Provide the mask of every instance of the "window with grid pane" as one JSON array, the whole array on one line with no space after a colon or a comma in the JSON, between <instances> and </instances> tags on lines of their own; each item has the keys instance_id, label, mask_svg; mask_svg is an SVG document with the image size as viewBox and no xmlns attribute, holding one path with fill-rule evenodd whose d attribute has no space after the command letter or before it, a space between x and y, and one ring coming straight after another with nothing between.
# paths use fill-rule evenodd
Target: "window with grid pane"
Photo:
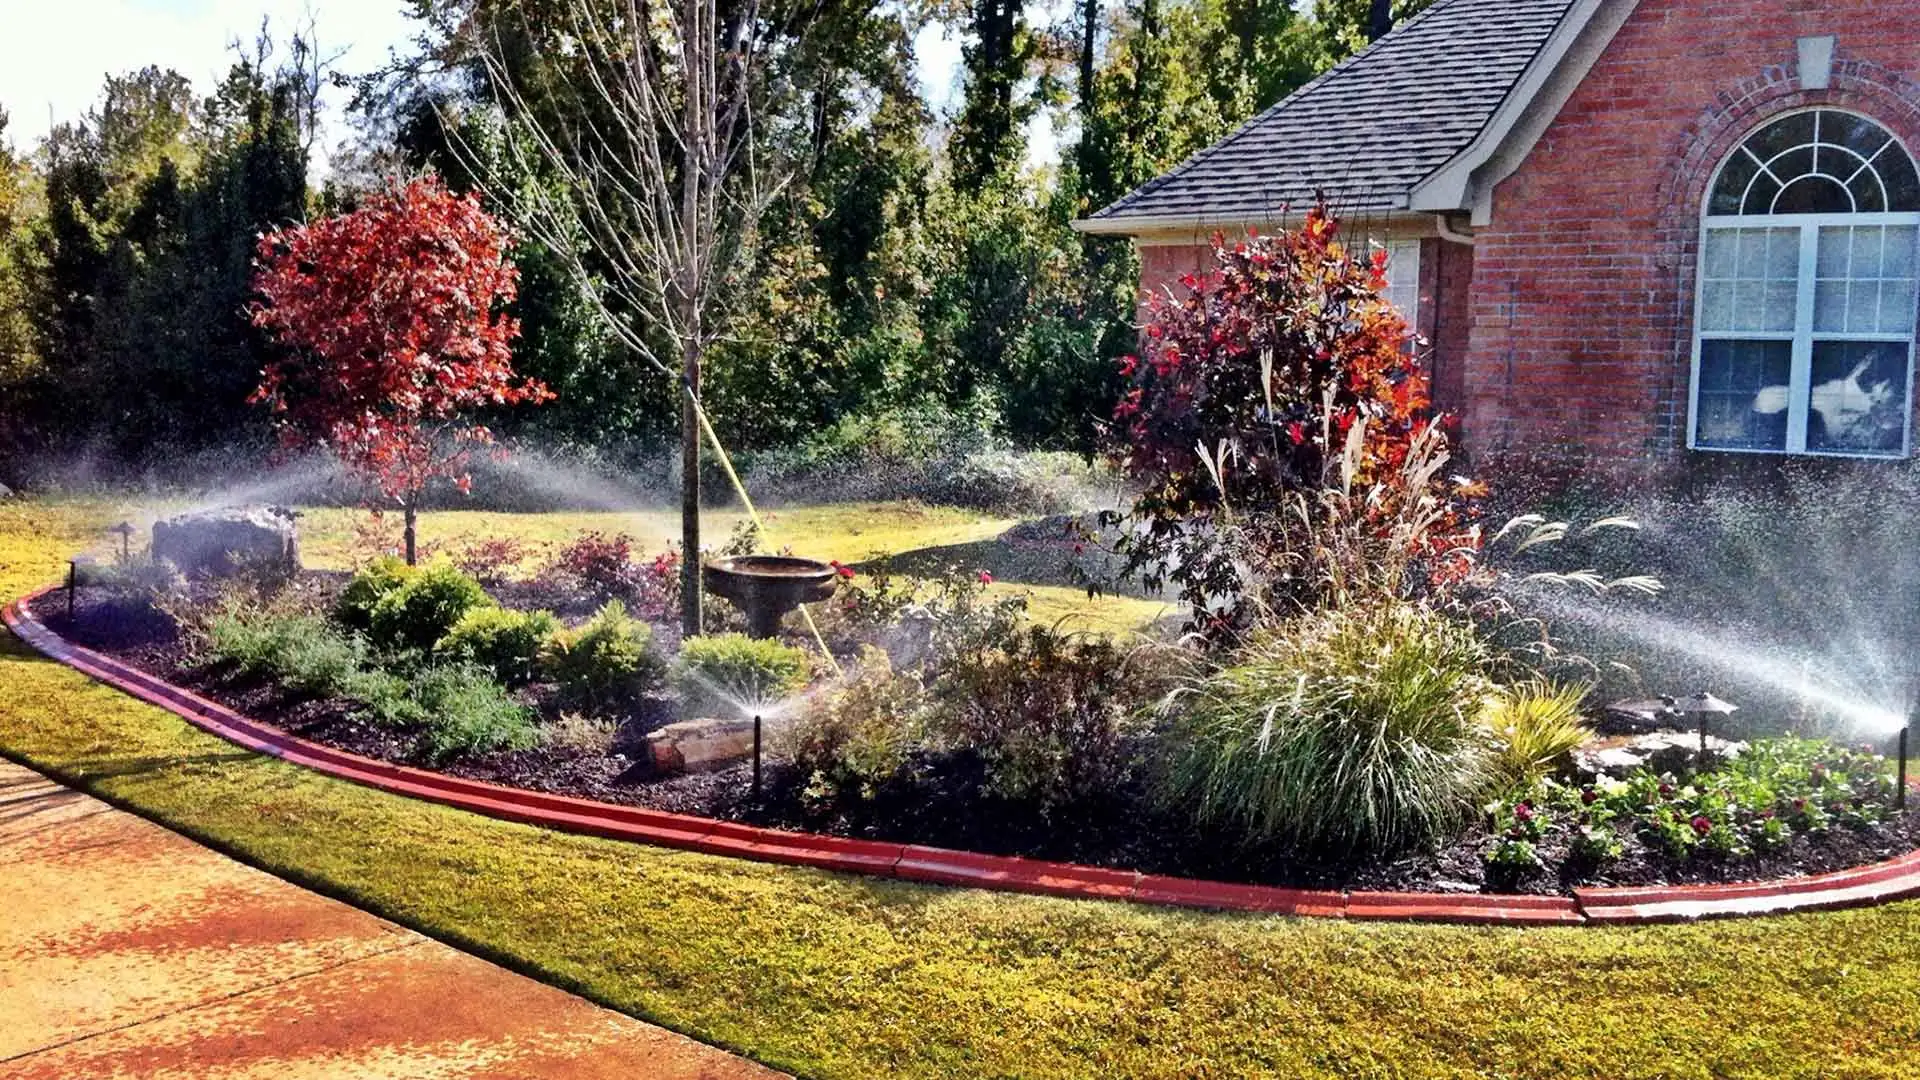
<instances>
[{"instance_id":1,"label":"window with grid pane","mask_svg":"<svg viewBox=\"0 0 1920 1080\"><path fill-rule=\"evenodd\" d=\"M1835 110L1813 110L1775 119L1750 136L1724 163L1709 194L1699 265L1690 445L1702 449L1889 457L1909 452L1915 325L1920 315L1920 170L1898 140L1872 120Z\"/></svg>"}]
</instances>

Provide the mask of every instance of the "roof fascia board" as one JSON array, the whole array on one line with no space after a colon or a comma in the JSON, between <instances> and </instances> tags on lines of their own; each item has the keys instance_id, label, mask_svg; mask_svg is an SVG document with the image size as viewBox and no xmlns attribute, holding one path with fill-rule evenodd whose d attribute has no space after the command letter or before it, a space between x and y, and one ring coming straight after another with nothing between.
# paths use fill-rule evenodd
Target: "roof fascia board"
<instances>
[{"instance_id":1,"label":"roof fascia board","mask_svg":"<svg viewBox=\"0 0 1920 1080\"><path fill-rule=\"evenodd\" d=\"M1490 223L1492 189L1519 167L1636 8L1639 0L1581 0L1564 18L1478 136L1410 192L1408 205L1417 210L1432 212L1470 211L1476 227Z\"/></svg>"},{"instance_id":2,"label":"roof fascia board","mask_svg":"<svg viewBox=\"0 0 1920 1080\"><path fill-rule=\"evenodd\" d=\"M1297 227L1304 218L1304 212L1266 214L1259 218L1215 218L1204 215L1174 215L1112 219L1080 219L1071 223L1075 230L1089 235L1130 237L1143 246L1208 243L1215 233L1231 236ZM1336 207L1336 213L1346 225L1369 230L1377 226L1397 235L1416 236L1437 235L1432 213L1401 210L1379 211L1358 211L1340 215Z\"/></svg>"}]
</instances>

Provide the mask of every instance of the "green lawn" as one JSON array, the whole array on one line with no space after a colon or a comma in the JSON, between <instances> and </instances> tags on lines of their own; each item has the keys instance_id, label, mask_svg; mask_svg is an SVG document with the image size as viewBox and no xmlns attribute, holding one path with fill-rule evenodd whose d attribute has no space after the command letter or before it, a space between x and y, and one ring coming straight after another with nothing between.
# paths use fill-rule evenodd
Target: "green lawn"
<instances>
[{"instance_id":1,"label":"green lawn","mask_svg":"<svg viewBox=\"0 0 1920 1080\"><path fill-rule=\"evenodd\" d=\"M270 870L638 1015L810 1077L1912 1077L1920 1074L1920 903L1854 912L1658 928L1498 930L1215 915L914 886L561 835L376 793L249 754L27 652L9 638L0 641L0 750ZM112 520L97 504L0 504L0 594L13 596L55 576L65 555Z\"/></svg>"}]
</instances>

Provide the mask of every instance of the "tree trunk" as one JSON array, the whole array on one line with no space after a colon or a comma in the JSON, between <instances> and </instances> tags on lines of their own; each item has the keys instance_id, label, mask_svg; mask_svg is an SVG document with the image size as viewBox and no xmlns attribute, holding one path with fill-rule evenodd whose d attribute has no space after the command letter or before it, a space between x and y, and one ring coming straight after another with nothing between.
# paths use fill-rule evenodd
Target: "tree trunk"
<instances>
[{"instance_id":1,"label":"tree trunk","mask_svg":"<svg viewBox=\"0 0 1920 1080\"><path fill-rule=\"evenodd\" d=\"M1392 10L1392 0L1370 0L1368 26L1368 41L1377 41L1392 30L1394 22Z\"/></svg>"},{"instance_id":2,"label":"tree trunk","mask_svg":"<svg viewBox=\"0 0 1920 1080\"><path fill-rule=\"evenodd\" d=\"M683 395L682 422L682 577L681 619L683 636L690 639L702 635L700 444L699 400L703 338L700 289L702 246L705 236L701 214L710 146L705 54L701 51L712 47L704 0L685 0L682 51L685 74L681 208L682 252L678 293L681 321Z\"/></svg>"},{"instance_id":3,"label":"tree trunk","mask_svg":"<svg viewBox=\"0 0 1920 1080\"><path fill-rule=\"evenodd\" d=\"M417 512L416 502L410 498L403 506L403 529L405 561L408 566L416 566L417 556L416 536Z\"/></svg>"},{"instance_id":4,"label":"tree trunk","mask_svg":"<svg viewBox=\"0 0 1920 1080\"><path fill-rule=\"evenodd\" d=\"M700 489L701 433L696 405L700 376L701 355L698 342L688 341L683 349L683 374L684 378L682 420L682 518L681 619L683 635L688 638L697 637L703 632L703 613L701 575L701 493Z\"/></svg>"}]
</instances>

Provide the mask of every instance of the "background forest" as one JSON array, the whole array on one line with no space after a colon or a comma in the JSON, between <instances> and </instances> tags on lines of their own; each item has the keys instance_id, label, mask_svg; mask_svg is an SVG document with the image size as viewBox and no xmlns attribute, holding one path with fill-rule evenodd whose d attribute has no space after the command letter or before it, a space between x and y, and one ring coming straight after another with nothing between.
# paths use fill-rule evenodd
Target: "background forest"
<instances>
[{"instance_id":1,"label":"background forest","mask_svg":"<svg viewBox=\"0 0 1920 1080\"><path fill-rule=\"evenodd\" d=\"M731 329L706 358L705 401L724 442L762 461L821 459L873 441L1092 452L1119 385L1114 359L1132 346L1137 264L1127 241L1081 236L1070 224L1180 161L1364 45L1383 14L1366 0L1083 0L1047 7L1018 0L766 0L761 14L782 29L755 138L786 165L784 184L743 239L735 270L723 284ZM535 87L570 55L561 34L541 38L543 0L414 0L415 46L380 72L340 73L297 35L236 48L229 75L204 95L179 73L154 67L108 78L92 111L33 146L12 145L0 110L0 484L64 477L186 479L204 474L238 446L254 462L271 440L268 417L247 402L272 347L246 320L257 236L273 228L342 210L395 178L435 170L456 190L479 188L493 201L560 182L504 150L517 118L498 106L491 71L472 48L475 28L514 27L514 82ZM617 463L667 453L680 425L673 383L630 357L591 306L548 234L519 244L517 369L553 387L557 401L495 422L505 438ZM915 82L914 36L933 21L962 40L961 95L949 115L935 115ZM317 93L327 83L352 85L354 138L316 175ZM587 105L560 93L521 103L546 123L593 124ZM1030 119L1051 111L1058 161L1036 167L1026 142ZM1398 19L1426 3L1393 4Z\"/></svg>"}]
</instances>

